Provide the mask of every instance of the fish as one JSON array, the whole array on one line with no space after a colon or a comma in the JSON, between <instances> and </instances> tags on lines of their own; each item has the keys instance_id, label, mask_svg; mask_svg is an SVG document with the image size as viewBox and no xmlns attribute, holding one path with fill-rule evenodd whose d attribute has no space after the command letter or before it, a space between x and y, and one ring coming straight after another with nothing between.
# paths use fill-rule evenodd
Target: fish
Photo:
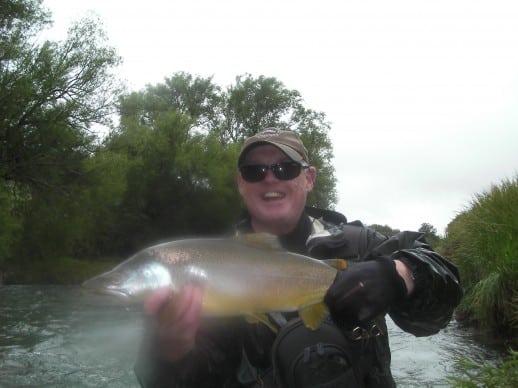
<instances>
[{"instance_id":1,"label":"fish","mask_svg":"<svg viewBox=\"0 0 518 388\"><path fill-rule=\"evenodd\" d=\"M257 323L262 322L275 331L268 314L297 311L305 326L315 331L330 313L323 300L338 271L347 268L347 263L343 258L323 261L303 255L290 252L282 248L277 237L263 233L251 233L231 237L178 239L151 246L138 252L109 271L89 279L81 285L84 289L110 295L126 301L141 303L155 290L165 287L178 291L186 284L197 284L203 287L202 315L213 316L245 316L249 322Z\"/></svg>"}]
</instances>

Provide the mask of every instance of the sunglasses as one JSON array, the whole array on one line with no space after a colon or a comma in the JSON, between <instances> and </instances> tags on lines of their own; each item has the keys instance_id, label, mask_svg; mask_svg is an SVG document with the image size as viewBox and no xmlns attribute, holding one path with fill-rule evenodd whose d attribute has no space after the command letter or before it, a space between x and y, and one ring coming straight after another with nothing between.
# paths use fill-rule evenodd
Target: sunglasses
<instances>
[{"instance_id":1,"label":"sunglasses","mask_svg":"<svg viewBox=\"0 0 518 388\"><path fill-rule=\"evenodd\" d=\"M304 166L296 162L282 162L271 165L253 164L243 165L239 167L240 174L243 179L248 182L251 183L262 181L266 176L268 170L271 170L275 177L280 180L290 180L299 176L302 170L310 167L308 166Z\"/></svg>"}]
</instances>

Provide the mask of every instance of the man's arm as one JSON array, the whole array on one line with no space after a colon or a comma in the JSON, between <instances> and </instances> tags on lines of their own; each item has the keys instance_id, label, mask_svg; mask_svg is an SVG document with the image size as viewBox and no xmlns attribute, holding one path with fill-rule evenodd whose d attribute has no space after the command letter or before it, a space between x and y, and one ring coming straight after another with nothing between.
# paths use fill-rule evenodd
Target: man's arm
<instances>
[{"instance_id":1,"label":"man's arm","mask_svg":"<svg viewBox=\"0 0 518 388\"><path fill-rule=\"evenodd\" d=\"M425 242L423 233L415 232L401 232L382 241L372 249L374 255L381 254L390 255L392 259L405 265L403 272L410 275L413 284L413 288L408 297L400 300L390 308L389 313L394 322L404 330L418 336L424 336L436 333L447 325L451 319L454 310L459 303L462 296L462 290L460 286L460 277L456 266L437 253Z\"/></svg>"},{"instance_id":2,"label":"man's arm","mask_svg":"<svg viewBox=\"0 0 518 388\"><path fill-rule=\"evenodd\" d=\"M459 283L459 277L456 267L431 249L423 239L423 234L415 232L403 232L388 238L373 230L364 227L364 242L358 245L366 248L361 250L359 259L351 261L347 269L338 272L335 280L329 289L324 300L328 305L333 319L346 327L360 326L380 315L388 313L402 329L417 336L423 336L433 334L445 327L450 320L454 309L458 304L462 294Z\"/></svg>"}]
</instances>

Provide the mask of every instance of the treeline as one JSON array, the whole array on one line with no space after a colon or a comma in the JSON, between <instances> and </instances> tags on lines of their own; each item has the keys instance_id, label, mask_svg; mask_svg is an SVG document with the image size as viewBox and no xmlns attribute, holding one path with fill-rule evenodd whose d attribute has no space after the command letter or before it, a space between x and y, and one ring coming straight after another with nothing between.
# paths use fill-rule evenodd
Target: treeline
<instances>
[{"instance_id":1,"label":"treeline","mask_svg":"<svg viewBox=\"0 0 518 388\"><path fill-rule=\"evenodd\" d=\"M268 126L298 130L308 148L312 162L319 169L319 183L310 200L313 205L328 207L335 202L335 179L332 164L332 147L328 135L329 125L324 114L305 107L298 91L288 89L275 78L240 75L228 88L217 85L209 78L200 78L187 73L176 73L161 83L137 92L123 92L114 75L119 59L94 20L82 20L70 29L67 39L62 42L38 42L37 33L50 23L50 17L41 7L40 1L5 1L0 23L0 265L8 281L76 281L82 276L76 259L107 257L123 257L148 244L179 235L222 233L229 230L243 208L235 187L236 161L242 139ZM62 279L56 279L54 267L70 267L73 277L63 270ZM101 125L110 131L102 138L94 131ZM117 125L109 123L115 117Z\"/></svg>"}]
</instances>

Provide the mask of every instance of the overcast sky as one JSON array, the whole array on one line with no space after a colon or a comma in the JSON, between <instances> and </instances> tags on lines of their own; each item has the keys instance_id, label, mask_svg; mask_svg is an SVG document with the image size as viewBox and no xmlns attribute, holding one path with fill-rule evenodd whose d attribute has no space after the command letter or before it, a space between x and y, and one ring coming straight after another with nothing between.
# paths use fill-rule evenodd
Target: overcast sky
<instances>
[{"instance_id":1,"label":"overcast sky","mask_svg":"<svg viewBox=\"0 0 518 388\"><path fill-rule=\"evenodd\" d=\"M275 77L287 87L300 92L308 108L324 112L332 125L330 135L333 140L339 202L336 207L351 220L359 219L368 224L380 224L403 230L417 230L423 222L432 223L441 234L458 212L468 207L474 195L518 174L518 3L514 0L438 0L431 1L341 0L168 0L44 0L44 4L52 13L55 27L48 36L59 40L72 22L92 11L101 18L110 41L124 61L120 74L131 90L140 90L147 84L155 84L181 70L200 77L213 77L213 81L223 87L233 84L237 75Z\"/></svg>"}]
</instances>

